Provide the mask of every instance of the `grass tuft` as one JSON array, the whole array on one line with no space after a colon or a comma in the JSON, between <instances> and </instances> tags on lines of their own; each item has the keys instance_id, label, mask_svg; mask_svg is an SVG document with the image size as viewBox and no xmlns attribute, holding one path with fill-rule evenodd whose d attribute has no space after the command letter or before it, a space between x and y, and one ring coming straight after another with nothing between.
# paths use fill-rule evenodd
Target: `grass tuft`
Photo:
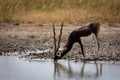
<instances>
[{"instance_id":1,"label":"grass tuft","mask_svg":"<svg viewBox=\"0 0 120 80\"><path fill-rule=\"evenodd\" d=\"M35 38L36 36L32 34L28 35L27 34L27 38Z\"/></svg>"}]
</instances>

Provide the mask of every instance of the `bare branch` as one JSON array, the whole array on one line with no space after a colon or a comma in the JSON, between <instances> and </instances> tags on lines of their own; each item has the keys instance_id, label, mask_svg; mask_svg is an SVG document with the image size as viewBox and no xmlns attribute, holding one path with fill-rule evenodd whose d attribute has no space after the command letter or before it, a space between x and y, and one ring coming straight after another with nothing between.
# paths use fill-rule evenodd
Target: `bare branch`
<instances>
[{"instance_id":1,"label":"bare branch","mask_svg":"<svg viewBox=\"0 0 120 80\"><path fill-rule=\"evenodd\" d=\"M59 36L58 45L57 52L60 47L61 37L62 36L63 24L65 22L62 22L60 32Z\"/></svg>"},{"instance_id":2,"label":"bare branch","mask_svg":"<svg viewBox=\"0 0 120 80\"><path fill-rule=\"evenodd\" d=\"M57 48L56 43L56 37L55 28L54 24L55 25L53 22L53 32L54 36L53 34L54 44L54 56L56 56L57 49L56 46Z\"/></svg>"}]
</instances>

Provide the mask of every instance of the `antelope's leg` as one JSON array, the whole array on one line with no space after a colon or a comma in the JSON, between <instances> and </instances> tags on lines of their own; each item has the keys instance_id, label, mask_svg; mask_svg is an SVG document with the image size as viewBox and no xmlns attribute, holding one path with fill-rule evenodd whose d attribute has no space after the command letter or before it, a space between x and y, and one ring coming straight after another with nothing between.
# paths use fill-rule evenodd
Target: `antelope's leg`
<instances>
[{"instance_id":1,"label":"antelope's leg","mask_svg":"<svg viewBox=\"0 0 120 80\"><path fill-rule=\"evenodd\" d=\"M95 34L95 35L97 42L98 46L98 50L99 52L100 45L99 40L97 34Z\"/></svg>"},{"instance_id":2,"label":"antelope's leg","mask_svg":"<svg viewBox=\"0 0 120 80\"><path fill-rule=\"evenodd\" d=\"M83 57L85 58L83 47L81 40L81 38L78 42L80 45Z\"/></svg>"}]
</instances>

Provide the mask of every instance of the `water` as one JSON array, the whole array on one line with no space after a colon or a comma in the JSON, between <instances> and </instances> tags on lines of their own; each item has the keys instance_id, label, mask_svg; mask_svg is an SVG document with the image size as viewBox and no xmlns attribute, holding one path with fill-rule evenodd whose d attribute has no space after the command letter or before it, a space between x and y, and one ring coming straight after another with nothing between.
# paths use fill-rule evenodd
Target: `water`
<instances>
[{"instance_id":1,"label":"water","mask_svg":"<svg viewBox=\"0 0 120 80\"><path fill-rule=\"evenodd\" d=\"M10 57L5 56L1 56L0 59L0 80L115 80L120 79L120 65L118 64L105 63L105 64L100 63L98 64L94 62L92 63L86 63L70 61L60 60L57 62L52 61L54 60L49 60L31 61L26 61L22 59L18 59L20 58L10 56Z\"/></svg>"}]
</instances>

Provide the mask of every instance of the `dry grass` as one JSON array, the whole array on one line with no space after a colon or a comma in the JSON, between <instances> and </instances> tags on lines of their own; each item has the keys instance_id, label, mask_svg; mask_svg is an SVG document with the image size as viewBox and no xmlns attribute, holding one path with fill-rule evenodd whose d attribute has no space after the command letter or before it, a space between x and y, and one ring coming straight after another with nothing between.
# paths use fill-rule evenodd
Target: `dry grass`
<instances>
[{"instance_id":1,"label":"dry grass","mask_svg":"<svg viewBox=\"0 0 120 80\"><path fill-rule=\"evenodd\" d=\"M118 0L117 1L111 0L76 0L9 0L3 1L5 0L0 0L0 22L14 22L12 21L33 22L45 23L52 22L59 22L64 21L69 23L74 22L85 22L92 21L109 22L120 22L120 1Z\"/></svg>"}]
</instances>

